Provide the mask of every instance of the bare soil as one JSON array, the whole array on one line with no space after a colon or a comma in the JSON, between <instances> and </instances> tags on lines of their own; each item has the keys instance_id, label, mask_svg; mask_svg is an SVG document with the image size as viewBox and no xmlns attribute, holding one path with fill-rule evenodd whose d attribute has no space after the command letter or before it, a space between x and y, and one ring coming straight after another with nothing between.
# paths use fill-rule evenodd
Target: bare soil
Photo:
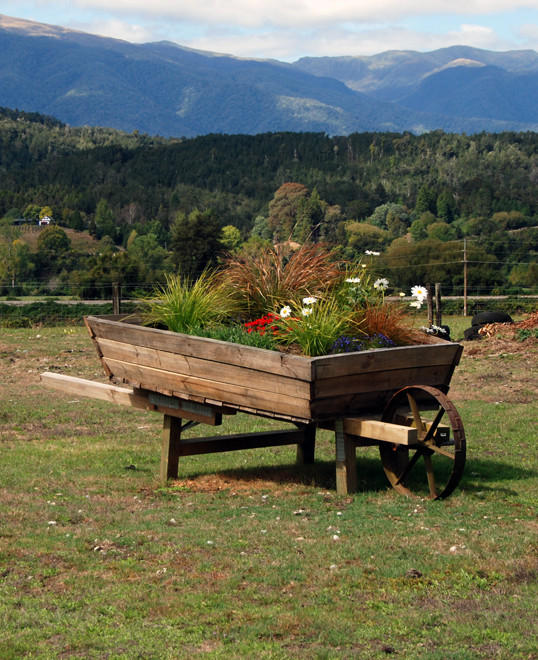
<instances>
[{"instance_id":1,"label":"bare soil","mask_svg":"<svg viewBox=\"0 0 538 660\"><path fill-rule=\"evenodd\" d=\"M538 339L532 336L523 340L519 339L518 330L535 330L538 326L538 311L516 323L508 324L488 324L481 329L482 339L462 342L464 350L461 362L454 375L451 385L450 396L455 400L479 400L497 403L515 403L531 404L537 402L538 382Z\"/></svg>"}]
</instances>

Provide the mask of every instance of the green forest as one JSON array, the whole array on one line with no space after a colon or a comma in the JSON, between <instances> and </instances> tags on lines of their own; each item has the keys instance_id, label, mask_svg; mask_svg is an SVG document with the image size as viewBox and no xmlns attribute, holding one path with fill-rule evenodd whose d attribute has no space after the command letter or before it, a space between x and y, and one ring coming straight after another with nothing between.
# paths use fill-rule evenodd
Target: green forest
<instances>
[{"instance_id":1,"label":"green forest","mask_svg":"<svg viewBox=\"0 0 538 660\"><path fill-rule=\"evenodd\" d=\"M534 133L451 134L438 131L425 134L363 133L332 137L319 133L270 133L255 135L210 135L194 138L165 138L92 127L72 128L51 117L0 108L0 296L65 295L77 298L110 298L112 283L120 282L124 297L137 297L163 282L168 272L194 277L225 253L258 250L273 243L288 247L313 241L327 244L342 258L367 264L375 273L388 279L390 291L405 291L415 284L441 283L444 295L462 295L466 270L468 295L538 293L538 135Z\"/></svg>"}]
</instances>

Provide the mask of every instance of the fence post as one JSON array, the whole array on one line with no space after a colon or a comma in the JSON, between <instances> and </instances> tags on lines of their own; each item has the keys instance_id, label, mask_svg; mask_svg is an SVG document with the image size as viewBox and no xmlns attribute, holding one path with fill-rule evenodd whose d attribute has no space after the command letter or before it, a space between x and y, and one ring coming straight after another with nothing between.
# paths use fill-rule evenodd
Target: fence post
<instances>
[{"instance_id":1,"label":"fence post","mask_svg":"<svg viewBox=\"0 0 538 660\"><path fill-rule=\"evenodd\" d=\"M113 314L117 315L121 313L121 284L115 281L112 285L112 296L113 310Z\"/></svg>"},{"instance_id":2,"label":"fence post","mask_svg":"<svg viewBox=\"0 0 538 660\"><path fill-rule=\"evenodd\" d=\"M439 328L442 324L442 308L441 287L441 283L435 283L435 291L436 313L436 324Z\"/></svg>"}]
</instances>

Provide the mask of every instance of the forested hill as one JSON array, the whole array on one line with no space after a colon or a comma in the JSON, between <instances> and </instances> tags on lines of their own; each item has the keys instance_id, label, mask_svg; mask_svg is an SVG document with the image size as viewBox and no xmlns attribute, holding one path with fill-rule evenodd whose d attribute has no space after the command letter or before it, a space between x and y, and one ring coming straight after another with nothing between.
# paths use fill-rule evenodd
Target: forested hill
<instances>
[{"instance_id":1,"label":"forested hill","mask_svg":"<svg viewBox=\"0 0 538 660\"><path fill-rule=\"evenodd\" d=\"M153 218L162 207L171 215L180 207L189 212L194 206L217 206L225 223L231 222L247 229L255 213L264 213L276 189L285 182L298 182L316 191L329 205L339 205L346 218L363 220L379 205L391 200L413 208L422 187L451 192L455 200L454 216L483 216L493 212L516 210L533 217L538 213L538 134L532 132L470 135L449 134L439 131L417 136L407 133L363 133L332 137L319 133L270 133L255 135L209 135L185 140L166 139L99 128L71 128L50 117L0 109L0 214L42 200L56 209L72 206L90 219L99 200L105 198L119 216L125 206L136 204L142 218Z\"/></svg>"},{"instance_id":2,"label":"forested hill","mask_svg":"<svg viewBox=\"0 0 538 660\"><path fill-rule=\"evenodd\" d=\"M215 254L219 249L236 249L252 240L318 240L331 243L351 259L360 259L366 249L382 251L393 264L398 281L443 281L453 291L461 284L461 239L471 238L477 267L470 266L470 282L491 291L510 282L538 287L538 135L534 132L462 135L438 131L417 136L407 133L360 133L331 137L321 133L267 133L255 135L210 135L187 139L167 139L106 129L69 127L50 117L0 109L0 218L35 222L46 208L58 226L88 232L102 242L102 256L90 264L74 254L55 261L49 253L26 258L26 273L36 279L38 290L51 281L68 283L81 292L97 294L97 281L142 283L160 278L193 257L195 245L208 244ZM110 250L122 251L122 258L113 262L122 272L111 272ZM434 254L438 264L453 263L428 270ZM438 260L445 250L450 250L450 261ZM0 288L9 277L0 271Z\"/></svg>"}]
</instances>

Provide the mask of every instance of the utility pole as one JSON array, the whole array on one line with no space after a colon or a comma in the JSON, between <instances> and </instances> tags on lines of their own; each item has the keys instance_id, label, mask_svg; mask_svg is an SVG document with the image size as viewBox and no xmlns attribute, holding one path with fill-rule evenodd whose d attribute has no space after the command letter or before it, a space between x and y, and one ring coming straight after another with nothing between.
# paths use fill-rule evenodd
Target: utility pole
<instances>
[{"instance_id":1,"label":"utility pole","mask_svg":"<svg viewBox=\"0 0 538 660\"><path fill-rule=\"evenodd\" d=\"M463 306L463 315L467 317L467 240L468 239L464 238L463 253L464 278Z\"/></svg>"}]
</instances>

